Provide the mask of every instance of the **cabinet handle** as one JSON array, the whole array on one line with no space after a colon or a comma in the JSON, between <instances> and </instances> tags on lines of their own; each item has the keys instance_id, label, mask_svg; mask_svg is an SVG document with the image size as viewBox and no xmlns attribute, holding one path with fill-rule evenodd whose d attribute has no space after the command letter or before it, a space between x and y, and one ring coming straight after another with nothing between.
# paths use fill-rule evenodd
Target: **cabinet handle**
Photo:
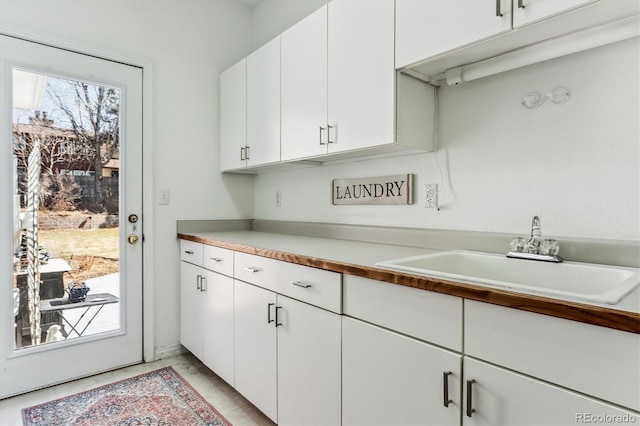
<instances>
[{"instance_id":1,"label":"cabinet handle","mask_svg":"<svg viewBox=\"0 0 640 426\"><path fill-rule=\"evenodd\" d=\"M201 278L200 291L202 292L206 292L207 288L207 283L206 276L202 276Z\"/></svg>"},{"instance_id":2,"label":"cabinet handle","mask_svg":"<svg viewBox=\"0 0 640 426\"><path fill-rule=\"evenodd\" d=\"M197 290L201 291L201 281L202 277L201 275L197 275Z\"/></svg>"},{"instance_id":3,"label":"cabinet handle","mask_svg":"<svg viewBox=\"0 0 640 426\"><path fill-rule=\"evenodd\" d=\"M190 255L194 254L194 252L189 250L185 250L185 253Z\"/></svg>"},{"instance_id":4,"label":"cabinet handle","mask_svg":"<svg viewBox=\"0 0 640 426\"><path fill-rule=\"evenodd\" d=\"M245 151L245 147L240 147L240 159L241 161L246 160Z\"/></svg>"},{"instance_id":5,"label":"cabinet handle","mask_svg":"<svg viewBox=\"0 0 640 426\"><path fill-rule=\"evenodd\" d=\"M320 145L326 145L323 141L322 135L325 128L321 126L319 128L319 139Z\"/></svg>"},{"instance_id":6,"label":"cabinet handle","mask_svg":"<svg viewBox=\"0 0 640 426\"><path fill-rule=\"evenodd\" d=\"M281 308L282 310L282 307L280 306L276 306L275 311L275 325L276 327L280 326L284 325L283 324L279 322L279 318L278 313Z\"/></svg>"},{"instance_id":7,"label":"cabinet handle","mask_svg":"<svg viewBox=\"0 0 640 426\"><path fill-rule=\"evenodd\" d=\"M245 146L245 159L248 160L250 159L250 148L249 146Z\"/></svg>"},{"instance_id":8,"label":"cabinet handle","mask_svg":"<svg viewBox=\"0 0 640 426\"><path fill-rule=\"evenodd\" d=\"M293 285L304 288L310 288L311 286L311 284L304 283L300 281L297 281L292 283Z\"/></svg>"},{"instance_id":9,"label":"cabinet handle","mask_svg":"<svg viewBox=\"0 0 640 426\"><path fill-rule=\"evenodd\" d=\"M502 17L503 15L501 9L501 0L496 0L496 16L498 17Z\"/></svg>"},{"instance_id":10,"label":"cabinet handle","mask_svg":"<svg viewBox=\"0 0 640 426\"><path fill-rule=\"evenodd\" d=\"M269 324L275 321L272 319L271 318L271 313L270 315L271 310L271 306L274 306L274 303L268 303L268 324Z\"/></svg>"},{"instance_id":11,"label":"cabinet handle","mask_svg":"<svg viewBox=\"0 0 640 426\"><path fill-rule=\"evenodd\" d=\"M217 263L221 262L225 259L214 257L210 258L210 260L212 260L216 262Z\"/></svg>"},{"instance_id":12,"label":"cabinet handle","mask_svg":"<svg viewBox=\"0 0 640 426\"><path fill-rule=\"evenodd\" d=\"M335 127L330 125L328 125L327 135L328 140L328 144L333 144L335 141L335 137L333 141L331 138L331 129L335 129Z\"/></svg>"},{"instance_id":13,"label":"cabinet handle","mask_svg":"<svg viewBox=\"0 0 640 426\"><path fill-rule=\"evenodd\" d=\"M525 8L524 1L525 0L518 0L518 8L524 9Z\"/></svg>"},{"instance_id":14,"label":"cabinet handle","mask_svg":"<svg viewBox=\"0 0 640 426\"><path fill-rule=\"evenodd\" d=\"M472 413L476 411L473 407L472 398L472 385L476 382L475 379L471 379L473 380L467 380L467 399L466 410L466 414L468 417L472 417Z\"/></svg>"},{"instance_id":15,"label":"cabinet handle","mask_svg":"<svg viewBox=\"0 0 640 426\"><path fill-rule=\"evenodd\" d=\"M261 271L261 269L256 267L246 267L243 269L249 272L254 273Z\"/></svg>"},{"instance_id":16,"label":"cabinet handle","mask_svg":"<svg viewBox=\"0 0 640 426\"><path fill-rule=\"evenodd\" d=\"M449 405L452 401L449 397L449 382L448 377L453 373L450 371L446 371L448 372L443 372L443 385L444 393L443 402L445 407L448 407Z\"/></svg>"}]
</instances>

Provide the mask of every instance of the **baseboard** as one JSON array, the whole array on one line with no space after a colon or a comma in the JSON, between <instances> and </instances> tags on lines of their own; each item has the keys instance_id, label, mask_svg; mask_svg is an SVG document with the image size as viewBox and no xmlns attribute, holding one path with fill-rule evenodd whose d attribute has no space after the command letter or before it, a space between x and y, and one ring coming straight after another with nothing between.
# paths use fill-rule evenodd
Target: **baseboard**
<instances>
[{"instance_id":1,"label":"baseboard","mask_svg":"<svg viewBox=\"0 0 640 426\"><path fill-rule=\"evenodd\" d=\"M167 345L160 347L155 347L154 357L154 361L180 355L186 352L186 349L179 343Z\"/></svg>"}]
</instances>

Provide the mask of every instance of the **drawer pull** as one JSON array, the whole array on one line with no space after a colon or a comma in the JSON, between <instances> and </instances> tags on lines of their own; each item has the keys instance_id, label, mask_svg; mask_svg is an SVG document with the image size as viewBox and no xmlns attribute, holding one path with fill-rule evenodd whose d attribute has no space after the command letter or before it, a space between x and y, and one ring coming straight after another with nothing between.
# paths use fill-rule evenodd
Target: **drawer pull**
<instances>
[{"instance_id":1,"label":"drawer pull","mask_svg":"<svg viewBox=\"0 0 640 426\"><path fill-rule=\"evenodd\" d=\"M496 16L498 17L502 17L503 15L502 11L501 10L501 0L496 0Z\"/></svg>"},{"instance_id":2,"label":"drawer pull","mask_svg":"<svg viewBox=\"0 0 640 426\"><path fill-rule=\"evenodd\" d=\"M524 9L525 8L524 1L525 0L518 0L518 8Z\"/></svg>"},{"instance_id":3,"label":"drawer pull","mask_svg":"<svg viewBox=\"0 0 640 426\"><path fill-rule=\"evenodd\" d=\"M189 250L185 250L185 253L191 255L195 254L194 253L194 251Z\"/></svg>"},{"instance_id":4,"label":"drawer pull","mask_svg":"<svg viewBox=\"0 0 640 426\"><path fill-rule=\"evenodd\" d=\"M449 405L452 401L449 397L449 382L448 377L453 373L450 371L446 371L448 372L443 372L443 385L444 395L443 402L445 407L448 407Z\"/></svg>"},{"instance_id":5,"label":"drawer pull","mask_svg":"<svg viewBox=\"0 0 640 426\"><path fill-rule=\"evenodd\" d=\"M274 303L268 303L268 324L269 324L275 321L272 319L271 318L271 307L274 306Z\"/></svg>"},{"instance_id":6,"label":"drawer pull","mask_svg":"<svg viewBox=\"0 0 640 426\"><path fill-rule=\"evenodd\" d=\"M210 260L212 260L216 262L217 263L221 262L225 259L215 257L211 257Z\"/></svg>"},{"instance_id":7,"label":"drawer pull","mask_svg":"<svg viewBox=\"0 0 640 426\"><path fill-rule=\"evenodd\" d=\"M475 379L471 379L473 380L467 380L467 399L466 410L466 414L468 417L472 417L472 413L476 411L473 407L472 398L472 385L476 382Z\"/></svg>"},{"instance_id":8,"label":"drawer pull","mask_svg":"<svg viewBox=\"0 0 640 426\"><path fill-rule=\"evenodd\" d=\"M310 288L311 286L311 284L309 284L299 281L297 281L292 283L293 285L304 288Z\"/></svg>"},{"instance_id":9,"label":"drawer pull","mask_svg":"<svg viewBox=\"0 0 640 426\"><path fill-rule=\"evenodd\" d=\"M261 269L256 267L244 267L244 270L249 272L254 273L261 271Z\"/></svg>"}]
</instances>

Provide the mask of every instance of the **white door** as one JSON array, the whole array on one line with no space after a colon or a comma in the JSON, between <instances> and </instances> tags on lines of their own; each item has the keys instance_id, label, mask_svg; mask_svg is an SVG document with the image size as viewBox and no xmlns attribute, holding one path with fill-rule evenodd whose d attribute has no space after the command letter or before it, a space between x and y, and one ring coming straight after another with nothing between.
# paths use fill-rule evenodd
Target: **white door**
<instances>
[{"instance_id":1,"label":"white door","mask_svg":"<svg viewBox=\"0 0 640 426\"><path fill-rule=\"evenodd\" d=\"M340 332L341 326L340 315L279 295L277 299L278 312L277 343L278 379L277 383L278 407L278 425L337 425L341 423L341 339Z\"/></svg>"},{"instance_id":2,"label":"white door","mask_svg":"<svg viewBox=\"0 0 640 426\"><path fill-rule=\"evenodd\" d=\"M445 52L485 39L510 30L511 26L511 0L432 0L428 1L418 0L396 0L396 15L395 62L396 68L402 68L416 62L439 55ZM555 1L546 1L543 3L555 3Z\"/></svg>"},{"instance_id":3,"label":"white door","mask_svg":"<svg viewBox=\"0 0 640 426\"><path fill-rule=\"evenodd\" d=\"M142 357L142 69L4 36L0 36L0 278L0 398L141 362ZM61 224L44 227L44 216L65 216ZM58 232L57 228L68 226L73 216L80 221L71 228ZM95 266L110 264L101 269Z\"/></svg>"},{"instance_id":4,"label":"white door","mask_svg":"<svg viewBox=\"0 0 640 426\"><path fill-rule=\"evenodd\" d=\"M588 3L593 3L595 0L559 0L555 1L535 0L514 0L513 24L514 28L528 24L574 8L582 6Z\"/></svg>"},{"instance_id":5,"label":"white door","mask_svg":"<svg viewBox=\"0 0 640 426\"><path fill-rule=\"evenodd\" d=\"M394 143L395 72L394 67L394 2L389 0L367 2L345 1L332 1L328 6L328 95L329 153L341 152L375 146Z\"/></svg>"},{"instance_id":6,"label":"white door","mask_svg":"<svg viewBox=\"0 0 640 426\"><path fill-rule=\"evenodd\" d=\"M247 166L253 166L271 163L280 162L280 38L279 36L247 56L247 147L245 153Z\"/></svg>"},{"instance_id":7,"label":"white door","mask_svg":"<svg viewBox=\"0 0 640 426\"><path fill-rule=\"evenodd\" d=\"M220 82L220 154L221 170L223 171L241 168L246 166L247 125L247 62L246 57L225 71L220 74Z\"/></svg>"},{"instance_id":8,"label":"white door","mask_svg":"<svg viewBox=\"0 0 640 426\"><path fill-rule=\"evenodd\" d=\"M581 394L473 359L464 357L464 386L463 425L568 425L595 422L622 424L637 423L638 417L636 413Z\"/></svg>"},{"instance_id":9,"label":"white door","mask_svg":"<svg viewBox=\"0 0 640 426\"><path fill-rule=\"evenodd\" d=\"M286 31L281 36L281 156L283 161L327 154L327 7L326 5Z\"/></svg>"},{"instance_id":10,"label":"white door","mask_svg":"<svg viewBox=\"0 0 640 426\"><path fill-rule=\"evenodd\" d=\"M202 360L203 336L203 328L202 324L203 312L203 296L201 290L201 282L203 274L206 272L202 267L183 261L181 263L181 284L180 301L181 305L180 316L180 343L187 349L198 359Z\"/></svg>"},{"instance_id":11,"label":"white door","mask_svg":"<svg viewBox=\"0 0 640 426\"><path fill-rule=\"evenodd\" d=\"M400 334L347 317L342 318L342 363L343 367L342 424L347 425L459 425L461 401L460 383L461 377L461 356Z\"/></svg>"},{"instance_id":12,"label":"white door","mask_svg":"<svg viewBox=\"0 0 640 426\"><path fill-rule=\"evenodd\" d=\"M235 388L239 392L272 420L277 423L277 368L276 331L275 323L276 317L276 294L268 290L236 280L234 282L235 372Z\"/></svg>"}]
</instances>

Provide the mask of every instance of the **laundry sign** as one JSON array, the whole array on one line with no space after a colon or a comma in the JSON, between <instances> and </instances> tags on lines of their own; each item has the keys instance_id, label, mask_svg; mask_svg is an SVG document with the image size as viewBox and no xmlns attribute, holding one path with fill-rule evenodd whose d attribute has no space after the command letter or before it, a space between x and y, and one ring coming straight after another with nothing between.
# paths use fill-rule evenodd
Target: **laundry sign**
<instances>
[{"instance_id":1,"label":"laundry sign","mask_svg":"<svg viewBox=\"0 0 640 426\"><path fill-rule=\"evenodd\" d=\"M412 204L412 174L351 179L334 179L332 182L332 203L335 205L387 205Z\"/></svg>"}]
</instances>

